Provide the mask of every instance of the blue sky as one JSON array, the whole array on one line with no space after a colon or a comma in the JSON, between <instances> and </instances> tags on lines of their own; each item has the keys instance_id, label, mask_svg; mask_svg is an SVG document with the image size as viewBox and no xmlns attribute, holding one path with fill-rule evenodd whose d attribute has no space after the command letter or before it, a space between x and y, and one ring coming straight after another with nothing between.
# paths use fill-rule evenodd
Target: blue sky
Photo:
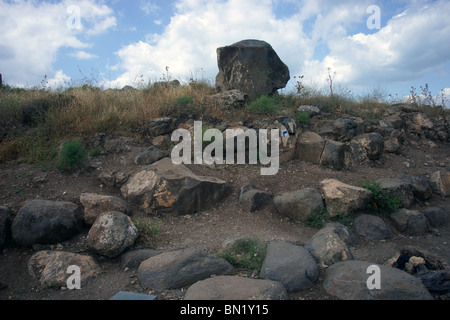
<instances>
[{"instance_id":1,"label":"blue sky","mask_svg":"<svg viewBox=\"0 0 450 320\"><path fill-rule=\"evenodd\" d=\"M412 85L418 90L427 83L435 95L443 89L450 96L450 1L446 0L381 1L373 0L209 0L173 0L169 1L145 0L80 0L46 1L0 0L0 72L9 85L29 87L39 85L46 75L49 86L56 87L78 84L90 81L105 88L120 88L126 85L137 86L162 79L168 66L171 77L186 83L192 76L196 81L204 78L213 83L218 70L215 49L245 39L259 39L269 42L290 69L292 79L285 91L294 90L294 76L304 75L304 84L326 91L328 67L335 76L334 83L337 90L359 92L379 91L401 97L407 95ZM369 23L380 21L379 27ZM371 10L375 5L379 12Z\"/></svg>"}]
</instances>

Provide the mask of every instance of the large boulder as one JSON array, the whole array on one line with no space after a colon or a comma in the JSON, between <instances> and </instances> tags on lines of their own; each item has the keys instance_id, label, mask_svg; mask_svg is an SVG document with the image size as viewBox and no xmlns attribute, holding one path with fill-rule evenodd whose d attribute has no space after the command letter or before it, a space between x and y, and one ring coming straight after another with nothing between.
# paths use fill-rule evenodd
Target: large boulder
<instances>
[{"instance_id":1,"label":"large boulder","mask_svg":"<svg viewBox=\"0 0 450 320\"><path fill-rule=\"evenodd\" d=\"M246 210L252 212L260 210L271 202L273 197L272 193L265 191L255 189L253 185L247 184L241 188L239 195L239 204Z\"/></svg>"},{"instance_id":2,"label":"large boulder","mask_svg":"<svg viewBox=\"0 0 450 320\"><path fill-rule=\"evenodd\" d=\"M286 300L288 297L286 290L280 282L268 280L253 279L236 276L217 276L202 280L197 282L188 288L185 295L184 300Z\"/></svg>"},{"instance_id":3,"label":"large boulder","mask_svg":"<svg viewBox=\"0 0 450 320\"><path fill-rule=\"evenodd\" d=\"M346 216L356 211L365 209L368 203L372 200L373 196L372 192L366 189L346 184L334 179L324 179L321 183L326 206L330 216Z\"/></svg>"},{"instance_id":4,"label":"large boulder","mask_svg":"<svg viewBox=\"0 0 450 320\"><path fill-rule=\"evenodd\" d=\"M207 253L198 249L190 248L161 253L146 260L141 263L138 269L138 276L140 283L144 286L157 290L175 289L190 285L198 281L203 280L213 275L231 274L234 270L232 265L224 259Z\"/></svg>"},{"instance_id":5,"label":"large boulder","mask_svg":"<svg viewBox=\"0 0 450 320\"><path fill-rule=\"evenodd\" d=\"M374 160L379 160L381 157L384 150L384 138L380 134L376 133L367 133L356 136L352 139L350 143L351 155L352 164L356 166L364 164Z\"/></svg>"},{"instance_id":6,"label":"large boulder","mask_svg":"<svg viewBox=\"0 0 450 320\"><path fill-rule=\"evenodd\" d=\"M381 189L387 191L392 198L396 198L400 199L400 203L404 208L408 208L412 206L414 202L414 195L413 190L414 192L413 186L410 182L402 178L383 178L376 181L379 185Z\"/></svg>"},{"instance_id":7,"label":"large boulder","mask_svg":"<svg viewBox=\"0 0 450 320\"><path fill-rule=\"evenodd\" d=\"M70 202L66 202L43 200L38 199L30 201L22 207L16 216L12 224L11 228L13 240L18 244L24 246L30 246L34 244L53 244L70 239L81 231L83 224L83 215L78 205Z\"/></svg>"},{"instance_id":8,"label":"large boulder","mask_svg":"<svg viewBox=\"0 0 450 320\"><path fill-rule=\"evenodd\" d=\"M173 164L170 158L165 158L149 166L144 167L140 171L133 175L121 189L122 194L128 201L137 205L145 211L149 213L154 212L170 212L180 214L186 214L198 212L208 208L228 196L231 192L231 187L227 182L214 177L197 176L184 165L177 165Z\"/></svg>"},{"instance_id":9,"label":"large boulder","mask_svg":"<svg viewBox=\"0 0 450 320\"><path fill-rule=\"evenodd\" d=\"M450 196L450 168L445 168L447 169L440 170L433 173L430 178L430 182L435 192L440 195L445 197Z\"/></svg>"},{"instance_id":10,"label":"large boulder","mask_svg":"<svg viewBox=\"0 0 450 320\"><path fill-rule=\"evenodd\" d=\"M320 213L324 207L324 202L321 193L317 189L313 188L307 188L305 189L288 192L278 195L274 199L274 203L277 210L282 214L293 219L300 221L306 221L311 214L316 213Z\"/></svg>"},{"instance_id":11,"label":"large boulder","mask_svg":"<svg viewBox=\"0 0 450 320\"><path fill-rule=\"evenodd\" d=\"M260 277L262 278L281 282L285 287L288 292L298 290L303 290L312 287L319 277L319 270L315 260L312 256L305 248L288 243L274 243L269 244L263 264L261 268Z\"/></svg>"},{"instance_id":12,"label":"large boulder","mask_svg":"<svg viewBox=\"0 0 450 320\"><path fill-rule=\"evenodd\" d=\"M70 274L67 269L71 266L76 266L80 268L80 284L82 286L95 277L101 272L100 266L96 263L92 257L84 255L61 251L39 251L30 258L28 262L28 270L31 276L40 282L44 286L57 286L59 287L66 286Z\"/></svg>"},{"instance_id":13,"label":"large boulder","mask_svg":"<svg viewBox=\"0 0 450 320\"><path fill-rule=\"evenodd\" d=\"M325 140L321 136L316 133L309 131L303 133L298 137L296 147L296 156L299 160L314 164L318 164L320 162L321 158L325 145Z\"/></svg>"},{"instance_id":14,"label":"large boulder","mask_svg":"<svg viewBox=\"0 0 450 320\"><path fill-rule=\"evenodd\" d=\"M396 228L403 233L409 235L414 236L418 236L426 234L429 230L429 225L428 220L425 215L425 214L417 210L403 209L397 212L392 213L390 217Z\"/></svg>"},{"instance_id":15,"label":"large boulder","mask_svg":"<svg viewBox=\"0 0 450 320\"><path fill-rule=\"evenodd\" d=\"M80 201L84 208L84 219L86 224L91 225L93 224L95 220L101 213L111 211L118 211L127 214L131 213L131 209L128 204L124 200L117 197L97 194L91 193L83 193L80 197Z\"/></svg>"},{"instance_id":16,"label":"large boulder","mask_svg":"<svg viewBox=\"0 0 450 320\"><path fill-rule=\"evenodd\" d=\"M289 70L287 66L282 62L269 43L264 41L254 40L244 40L228 46L222 47L217 49L217 55L219 72L216 78L216 87L218 92L233 90L239 90L247 94L250 99L265 95L273 94L279 89L284 88L290 79Z\"/></svg>"},{"instance_id":17,"label":"large boulder","mask_svg":"<svg viewBox=\"0 0 450 320\"><path fill-rule=\"evenodd\" d=\"M385 223L383 219L377 216L373 215L365 214L361 214L356 218L354 222L354 226L356 233L365 239L369 241L374 241L374 242L389 238L391 237L392 233L389 225Z\"/></svg>"},{"instance_id":18,"label":"large boulder","mask_svg":"<svg viewBox=\"0 0 450 320\"><path fill-rule=\"evenodd\" d=\"M90 247L98 253L108 257L115 257L121 254L124 250L133 245L138 236L138 231L136 227L128 216L120 212L116 212L112 211L103 213L97 218L89 231L87 239L89 247Z\"/></svg>"},{"instance_id":19,"label":"large boulder","mask_svg":"<svg viewBox=\"0 0 450 320\"><path fill-rule=\"evenodd\" d=\"M7 243L10 237L11 212L10 211L8 207L4 206L0 206L0 250L4 248L4 247Z\"/></svg>"},{"instance_id":20,"label":"large boulder","mask_svg":"<svg viewBox=\"0 0 450 320\"><path fill-rule=\"evenodd\" d=\"M342 300L432 300L432 296L423 284L421 280L399 269L377 264L380 272L380 289L375 288L370 289L367 282L372 282L370 278L373 273L369 267L376 265L363 261L351 260L353 261L343 261L330 266L326 271L326 275L323 284L324 289L331 295Z\"/></svg>"}]
</instances>

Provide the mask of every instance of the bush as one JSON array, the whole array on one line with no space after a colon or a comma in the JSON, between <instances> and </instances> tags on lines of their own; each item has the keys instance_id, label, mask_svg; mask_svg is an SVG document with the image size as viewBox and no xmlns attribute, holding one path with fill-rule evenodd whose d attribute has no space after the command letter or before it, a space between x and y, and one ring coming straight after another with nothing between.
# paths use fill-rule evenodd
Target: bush
<instances>
[{"instance_id":1,"label":"bush","mask_svg":"<svg viewBox=\"0 0 450 320\"><path fill-rule=\"evenodd\" d=\"M249 106L249 110L253 113L259 114L262 115L271 115L275 114L276 110L276 102L275 97L269 96L262 96L257 99L251 102Z\"/></svg>"},{"instance_id":2,"label":"bush","mask_svg":"<svg viewBox=\"0 0 450 320\"><path fill-rule=\"evenodd\" d=\"M219 253L218 256L225 259L236 268L247 273L249 276L253 277L259 273L263 262L265 257L266 249L268 244L261 240L254 238L242 238L235 241L233 245L229 248Z\"/></svg>"},{"instance_id":3,"label":"bush","mask_svg":"<svg viewBox=\"0 0 450 320\"><path fill-rule=\"evenodd\" d=\"M72 170L81 165L82 162L86 156L85 152L82 145L80 141L69 141L64 145L60 154L58 158L57 164L57 168L63 171L68 171Z\"/></svg>"},{"instance_id":4,"label":"bush","mask_svg":"<svg viewBox=\"0 0 450 320\"><path fill-rule=\"evenodd\" d=\"M370 190L373 194L373 198L372 202L368 204L367 208L375 212L380 212L385 214L389 214L397 211L402 208L401 200L402 200L400 196L394 197L390 194L388 190L381 189L380 183L373 181L371 182L367 182L363 184L363 188Z\"/></svg>"},{"instance_id":5,"label":"bush","mask_svg":"<svg viewBox=\"0 0 450 320\"><path fill-rule=\"evenodd\" d=\"M178 107L185 107L189 105L193 100L189 95L185 94L181 96L177 98L176 97L175 104Z\"/></svg>"},{"instance_id":6,"label":"bush","mask_svg":"<svg viewBox=\"0 0 450 320\"><path fill-rule=\"evenodd\" d=\"M296 120L301 124L306 125L310 123L310 117L309 113L305 112L299 112L296 116Z\"/></svg>"},{"instance_id":7,"label":"bush","mask_svg":"<svg viewBox=\"0 0 450 320\"><path fill-rule=\"evenodd\" d=\"M136 218L132 220L134 224L138 230L139 236L137 240L137 243L142 246L152 248L156 248L157 237L159 233L161 226L161 222L158 218L153 219L146 217L142 218Z\"/></svg>"}]
</instances>

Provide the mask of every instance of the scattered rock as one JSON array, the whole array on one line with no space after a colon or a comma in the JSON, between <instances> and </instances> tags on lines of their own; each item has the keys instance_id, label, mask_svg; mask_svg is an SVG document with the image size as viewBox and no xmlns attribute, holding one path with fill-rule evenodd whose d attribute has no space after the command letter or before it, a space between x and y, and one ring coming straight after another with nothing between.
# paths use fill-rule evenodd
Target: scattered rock
<instances>
[{"instance_id":1,"label":"scattered rock","mask_svg":"<svg viewBox=\"0 0 450 320\"><path fill-rule=\"evenodd\" d=\"M83 215L78 205L70 202L66 202L43 200L32 200L22 207L16 216L12 224L11 228L13 240L18 244L24 246L30 246L34 244L53 244L67 240L79 233L83 225Z\"/></svg>"},{"instance_id":2,"label":"scattered rock","mask_svg":"<svg viewBox=\"0 0 450 320\"><path fill-rule=\"evenodd\" d=\"M64 287L67 285L67 280L71 275L68 271L69 266L76 266L80 268L80 284L83 286L95 277L101 272L101 269L92 257L84 255L61 251L40 251L31 256L28 262L28 270L31 276L40 282L42 286L47 287L53 286Z\"/></svg>"},{"instance_id":3,"label":"scattered rock","mask_svg":"<svg viewBox=\"0 0 450 320\"><path fill-rule=\"evenodd\" d=\"M84 220L86 224L91 225L93 224L95 220L101 213L111 211L118 211L126 214L130 214L131 209L128 204L124 200L117 197L90 193L83 193L80 197L80 201L84 208Z\"/></svg>"},{"instance_id":4,"label":"scattered rock","mask_svg":"<svg viewBox=\"0 0 450 320\"><path fill-rule=\"evenodd\" d=\"M226 91L220 92L211 96L211 100L216 103L220 106L225 107L240 108L244 106L248 100L248 95L238 90L228 90Z\"/></svg>"},{"instance_id":5,"label":"scattered rock","mask_svg":"<svg viewBox=\"0 0 450 320\"><path fill-rule=\"evenodd\" d=\"M305 113L309 114L310 117L312 117L321 113L320 109L317 107L316 106L302 105L301 107L300 105L297 111L300 113Z\"/></svg>"},{"instance_id":6,"label":"scattered rock","mask_svg":"<svg viewBox=\"0 0 450 320\"><path fill-rule=\"evenodd\" d=\"M152 257L161 253L163 252L157 250L151 249L139 249L137 250L130 251L123 253L120 257L120 264L122 268L138 268L141 263L146 260Z\"/></svg>"},{"instance_id":7,"label":"scattered rock","mask_svg":"<svg viewBox=\"0 0 450 320\"><path fill-rule=\"evenodd\" d=\"M426 177L413 176L401 175L400 178L404 180L410 184L412 186L413 190L413 196L417 199L421 201L426 201L430 199L432 197L433 193L433 189L432 185Z\"/></svg>"},{"instance_id":8,"label":"scattered rock","mask_svg":"<svg viewBox=\"0 0 450 320\"><path fill-rule=\"evenodd\" d=\"M384 151L391 153L395 153L399 151L400 147L400 144L397 138L393 137L391 137L384 140Z\"/></svg>"},{"instance_id":9,"label":"scattered rock","mask_svg":"<svg viewBox=\"0 0 450 320\"><path fill-rule=\"evenodd\" d=\"M322 267L325 267L341 261L354 259L353 255L346 244L354 243L354 236L345 226L335 223L333 224L328 224L311 237L311 239L306 243L305 247L314 257Z\"/></svg>"},{"instance_id":10,"label":"scattered rock","mask_svg":"<svg viewBox=\"0 0 450 320\"><path fill-rule=\"evenodd\" d=\"M154 146L152 146L137 156L136 156L135 160L135 164L138 165L149 165L169 155L166 151L161 150L158 148Z\"/></svg>"},{"instance_id":11,"label":"scattered rock","mask_svg":"<svg viewBox=\"0 0 450 320\"><path fill-rule=\"evenodd\" d=\"M415 236L423 235L429 231L429 226L428 221L424 214L417 210L413 210L403 209L399 211L392 213L390 217L396 228L401 232L408 235Z\"/></svg>"},{"instance_id":12,"label":"scattered rock","mask_svg":"<svg viewBox=\"0 0 450 320\"><path fill-rule=\"evenodd\" d=\"M148 213L155 212L171 212L181 214L187 214L201 211L212 206L226 197L231 193L231 187L227 182L213 177L205 177L196 175L184 165L174 165L169 157L163 159L149 166L145 167L140 171L132 176L128 181L121 189L122 195L130 202L139 206Z\"/></svg>"},{"instance_id":13,"label":"scattered rock","mask_svg":"<svg viewBox=\"0 0 450 320\"><path fill-rule=\"evenodd\" d=\"M385 223L383 219L375 215L361 214L356 218L354 222L354 226L356 233L365 239L369 241L374 241L374 242L385 239L390 238L392 234L391 230L388 224Z\"/></svg>"},{"instance_id":14,"label":"scattered rock","mask_svg":"<svg viewBox=\"0 0 450 320\"><path fill-rule=\"evenodd\" d=\"M171 142L169 135L161 135L152 139L152 142L153 146L157 147L158 149L165 150L169 149Z\"/></svg>"},{"instance_id":15,"label":"scattered rock","mask_svg":"<svg viewBox=\"0 0 450 320\"><path fill-rule=\"evenodd\" d=\"M359 130L358 125L353 119L349 119L339 118L334 121L333 125L333 129L335 134L338 141L349 141L355 136L359 134Z\"/></svg>"},{"instance_id":16,"label":"scattered rock","mask_svg":"<svg viewBox=\"0 0 450 320\"><path fill-rule=\"evenodd\" d=\"M282 284L276 281L267 280L253 279L236 276L216 276L197 282L188 288L184 300L285 300L288 298L286 290Z\"/></svg>"},{"instance_id":17,"label":"scattered rock","mask_svg":"<svg viewBox=\"0 0 450 320\"><path fill-rule=\"evenodd\" d=\"M184 249L161 253L146 260L141 263L138 270L138 276L139 280L142 285L159 291L169 289L175 289L190 285L200 280L204 280L212 275L219 275L228 274L234 271L233 266L223 259L198 249L192 248L190 249Z\"/></svg>"},{"instance_id":18,"label":"scattered rock","mask_svg":"<svg viewBox=\"0 0 450 320\"><path fill-rule=\"evenodd\" d=\"M434 207L430 207L423 210L422 211L423 215L424 214L428 221L431 227L440 227L445 225L447 221L447 216L440 208Z\"/></svg>"},{"instance_id":19,"label":"scattered rock","mask_svg":"<svg viewBox=\"0 0 450 320\"><path fill-rule=\"evenodd\" d=\"M156 118L158 119L153 119L149 121L148 126L148 135L152 137L156 137L161 135L170 134L171 134L174 129L175 125L175 121L172 120L174 119L168 118Z\"/></svg>"},{"instance_id":20,"label":"scattered rock","mask_svg":"<svg viewBox=\"0 0 450 320\"><path fill-rule=\"evenodd\" d=\"M380 159L384 150L384 141L383 137L379 134L375 133L367 133L359 135L352 139L350 143L351 155L352 165L356 166L365 164L371 161L378 160Z\"/></svg>"},{"instance_id":21,"label":"scattered rock","mask_svg":"<svg viewBox=\"0 0 450 320\"><path fill-rule=\"evenodd\" d=\"M404 208L408 208L412 206L414 202L413 188L411 184L407 181L403 179L399 178L384 178L376 181L380 186L381 190L386 190L392 198L398 198L401 200L401 204Z\"/></svg>"},{"instance_id":22,"label":"scattered rock","mask_svg":"<svg viewBox=\"0 0 450 320\"><path fill-rule=\"evenodd\" d=\"M326 140L326 141L320 160L320 164L325 167L329 167L338 170L342 169L350 164L346 160L346 155L347 145L343 143L331 140Z\"/></svg>"},{"instance_id":23,"label":"scattered rock","mask_svg":"<svg viewBox=\"0 0 450 320\"><path fill-rule=\"evenodd\" d=\"M274 204L277 210L282 214L293 219L301 221L306 221L309 216L314 213L318 213L322 211L324 207L324 202L321 193L317 189L313 188L307 188L300 190L294 191L281 194L274 197Z\"/></svg>"},{"instance_id":24,"label":"scattered rock","mask_svg":"<svg viewBox=\"0 0 450 320\"><path fill-rule=\"evenodd\" d=\"M404 271L394 268L381 265L377 265L380 269L381 276L380 289L369 289L367 283L370 276L367 269L374 264L367 262L354 260L352 261L343 261L330 266L326 271L326 275L323 284L324 289L331 295L343 300L432 300L432 296L420 280Z\"/></svg>"},{"instance_id":25,"label":"scattered rock","mask_svg":"<svg viewBox=\"0 0 450 320\"><path fill-rule=\"evenodd\" d=\"M349 185L333 179L326 179L321 182L326 207L330 216L346 216L353 212L364 209L371 200L373 196L372 192L366 189Z\"/></svg>"},{"instance_id":26,"label":"scattered rock","mask_svg":"<svg viewBox=\"0 0 450 320\"><path fill-rule=\"evenodd\" d=\"M319 135L311 131L307 131L298 136L296 147L296 156L299 160L314 164L319 164L325 144L325 140Z\"/></svg>"},{"instance_id":27,"label":"scattered rock","mask_svg":"<svg viewBox=\"0 0 450 320\"><path fill-rule=\"evenodd\" d=\"M283 243L270 243L267 248L266 255L261 269L260 276L262 278L281 282L288 292L298 290L303 290L312 287L319 277L319 269L314 259L311 255L305 248L287 243Z\"/></svg>"},{"instance_id":28,"label":"scattered rock","mask_svg":"<svg viewBox=\"0 0 450 320\"><path fill-rule=\"evenodd\" d=\"M89 247L93 249L100 254L109 257L116 257L121 254L124 250L133 245L138 236L138 230L132 222L129 216L125 215L124 213L112 211L103 213L99 216L97 218L89 231L87 239Z\"/></svg>"},{"instance_id":29,"label":"scattered rock","mask_svg":"<svg viewBox=\"0 0 450 320\"><path fill-rule=\"evenodd\" d=\"M119 188L128 180L129 176L127 173L122 172L115 170L111 170L113 171L102 172L99 176L99 180L107 186L117 188Z\"/></svg>"},{"instance_id":30,"label":"scattered rock","mask_svg":"<svg viewBox=\"0 0 450 320\"><path fill-rule=\"evenodd\" d=\"M440 170L433 173L430 178L430 182L432 185L435 192L440 195L445 197L450 196L450 170L446 169L442 170Z\"/></svg>"},{"instance_id":31,"label":"scattered rock","mask_svg":"<svg viewBox=\"0 0 450 320\"><path fill-rule=\"evenodd\" d=\"M106 136L105 139L103 146L104 151L108 152L109 153L118 153L129 152L134 145L136 145L135 141L131 138L125 137L112 137Z\"/></svg>"},{"instance_id":32,"label":"scattered rock","mask_svg":"<svg viewBox=\"0 0 450 320\"><path fill-rule=\"evenodd\" d=\"M217 53L219 72L216 78L216 88L218 92L226 91L236 89L246 93L250 99L257 98L262 95L269 95L274 93L279 89L285 87L290 78L288 67L282 62L271 46L267 42L256 40L244 40L229 46L218 48Z\"/></svg>"},{"instance_id":33,"label":"scattered rock","mask_svg":"<svg viewBox=\"0 0 450 320\"><path fill-rule=\"evenodd\" d=\"M272 193L255 189L252 184L247 184L241 188L239 195L239 204L247 211L253 212L261 210L265 206L271 202L273 197Z\"/></svg>"}]
</instances>

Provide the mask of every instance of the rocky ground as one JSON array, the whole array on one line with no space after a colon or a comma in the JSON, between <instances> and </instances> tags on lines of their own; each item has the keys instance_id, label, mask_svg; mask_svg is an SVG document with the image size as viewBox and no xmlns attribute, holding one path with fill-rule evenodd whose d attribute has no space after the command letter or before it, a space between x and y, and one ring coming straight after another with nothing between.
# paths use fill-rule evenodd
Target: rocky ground
<instances>
[{"instance_id":1,"label":"rocky ground","mask_svg":"<svg viewBox=\"0 0 450 320\"><path fill-rule=\"evenodd\" d=\"M238 193L241 187L251 182L256 189L270 191L274 195L310 187L320 189L320 182L325 179L335 179L353 186L361 186L365 183L382 178L395 178L402 174L429 178L435 172L450 166L450 146L447 142L411 141L406 140L395 153L384 152L381 159L364 165L337 170L295 159L281 164L279 171L275 176L261 176L259 165L225 165L217 166L187 165L195 174L214 177L227 181L232 187L232 194L211 208L191 215L159 214L160 230L152 245L156 250L170 250L182 248L197 248L216 255L222 250L224 242L241 237L255 236L267 241L286 241L302 246L319 230L303 223L289 218L279 213L272 203L257 212L248 212L239 204ZM120 264L120 258L109 258L96 254L87 244L88 226L82 233L67 241L50 246L36 246L27 249L10 242L0 254L0 300L101 300L108 299L119 291L128 291L155 294L161 300L183 299L186 288L156 292L142 287L137 276L137 268L123 268ZM149 144L141 142L129 145L125 148L116 152L106 152L90 160L85 168L69 174L61 172L52 165L30 165L20 159L0 166L0 204L10 208L13 217L28 200L41 199L73 202L81 206L79 197L83 193L92 193L122 197L119 187L109 186L99 179L100 175L113 170L130 176L142 167L135 164L135 157L148 148ZM31 256L41 249L61 250L92 255L102 267L101 273L80 290L69 290L64 287L44 287L30 275L27 264ZM410 245L432 253L445 263L450 262L450 222L420 236L407 236L395 229L391 238L371 243L359 237L357 244L349 248L355 259L382 264ZM321 269L318 282L311 288L290 293L289 298L293 300L324 300L335 299L322 288L325 269ZM435 193L427 202L415 201L411 209L421 210L427 207L440 207L448 217L450 213L450 200ZM133 207L130 215L135 217L145 215L141 209ZM379 215L389 224L388 216Z\"/></svg>"}]
</instances>

